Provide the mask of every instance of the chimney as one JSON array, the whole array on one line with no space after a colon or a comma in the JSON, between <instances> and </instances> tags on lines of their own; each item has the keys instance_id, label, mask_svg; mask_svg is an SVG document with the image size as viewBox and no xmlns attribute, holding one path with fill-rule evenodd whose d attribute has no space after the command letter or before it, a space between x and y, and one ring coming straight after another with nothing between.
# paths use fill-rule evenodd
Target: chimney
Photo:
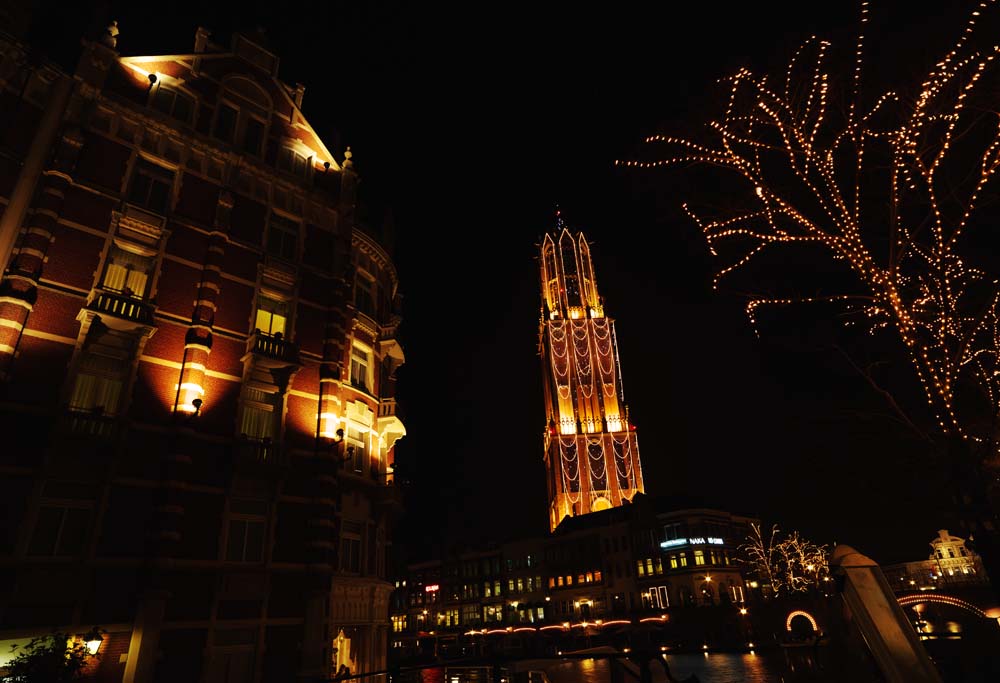
<instances>
[{"instance_id":1,"label":"chimney","mask_svg":"<svg viewBox=\"0 0 1000 683\"><path fill-rule=\"evenodd\" d=\"M210 34L209 30L203 27L198 27L196 31L194 50L195 53L204 53L207 45Z\"/></svg>"}]
</instances>

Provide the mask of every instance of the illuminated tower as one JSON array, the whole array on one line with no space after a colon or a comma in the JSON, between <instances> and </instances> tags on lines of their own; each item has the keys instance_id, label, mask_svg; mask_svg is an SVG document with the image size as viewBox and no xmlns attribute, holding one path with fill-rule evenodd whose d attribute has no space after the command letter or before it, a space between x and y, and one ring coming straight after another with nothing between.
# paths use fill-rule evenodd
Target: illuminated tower
<instances>
[{"instance_id":1,"label":"illuminated tower","mask_svg":"<svg viewBox=\"0 0 1000 683\"><path fill-rule=\"evenodd\" d=\"M614 321L606 316L599 296L588 244L583 233L571 234L559 218L556 234L546 234L541 246L542 313L539 346L543 369L543 383L547 428L544 437L550 524L553 531L564 518L619 506L644 489L636 434L629 420L624 400Z\"/></svg>"}]
</instances>

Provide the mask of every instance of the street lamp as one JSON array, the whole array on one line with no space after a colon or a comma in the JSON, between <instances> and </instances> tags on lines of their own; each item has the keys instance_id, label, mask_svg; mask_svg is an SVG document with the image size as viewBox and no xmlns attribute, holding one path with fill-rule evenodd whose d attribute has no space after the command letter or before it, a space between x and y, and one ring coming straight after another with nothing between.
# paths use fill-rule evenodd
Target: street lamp
<instances>
[{"instance_id":1,"label":"street lamp","mask_svg":"<svg viewBox=\"0 0 1000 683\"><path fill-rule=\"evenodd\" d=\"M85 644L88 654L95 656L97 655L103 640L103 638L97 627L94 627L82 638Z\"/></svg>"}]
</instances>

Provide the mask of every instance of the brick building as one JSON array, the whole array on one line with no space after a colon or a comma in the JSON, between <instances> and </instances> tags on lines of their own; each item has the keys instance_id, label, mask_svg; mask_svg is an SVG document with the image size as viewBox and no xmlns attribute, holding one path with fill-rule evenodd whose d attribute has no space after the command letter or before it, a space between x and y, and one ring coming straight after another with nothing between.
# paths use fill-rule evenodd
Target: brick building
<instances>
[{"instance_id":1,"label":"brick building","mask_svg":"<svg viewBox=\"0 0 1000 683\"><path fill-rule=\"evenodd\" d=\"M304 86L278 80L279 59L256 37L238 35L224 48L199 28L191 51L159 56L120 56L114 26L100 41L85 42L74 74L38 59L18 39L0 34L0 420L4 443L0 447L0 647L56 628L81 635L96 625L105 631L92 675L101 681L286 681L324 675L345 665L356 673L385 667L390 586L385 580L391 521L400 501L393 485L393 444L405 433L394 402L395 369L405 360L395 337L400 318L397 275L381 235L356 219L358 179L348 150L335 155L302 115Z\"/></svg>"}]
</instances>

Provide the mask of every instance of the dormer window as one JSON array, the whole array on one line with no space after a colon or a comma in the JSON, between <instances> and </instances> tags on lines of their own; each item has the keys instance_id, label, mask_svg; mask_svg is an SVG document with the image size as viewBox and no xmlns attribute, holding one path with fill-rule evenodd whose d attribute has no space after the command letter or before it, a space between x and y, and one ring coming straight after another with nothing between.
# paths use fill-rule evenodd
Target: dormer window
<instances>
[{"instance_id":1,"label":"dormer window","mask_svg":"<svg viewBox=\"0 0 1000 683\"><path fill-rule=\"evenodd\" d=\"M138 158L134 167L127 195L127 201L160 214L165 214L168 210L174 179L174 173L170 170L152 163L144 159Z\"/></svg>"},{"instance_id":2,"label":"dormer window","mask_svg":"<svg viewBox=\"0 0 1000 683\"><path fill-rule=\"evenodd\" d=\"M153 93L150 103L152 108L185 123L190 123L194 109L194 99L188 95L178 90L159 84Z\"/></svg>"},{"instance_id":3,"label":"dormer window","mask_svg":"<svg viewBox=\"0 0 1000 683\"><path fill-rule=\"evenodd\" d=\"M245 120L244 129L242 139L242 150L255 156L260 156L265 136L265 123L257 118L248 115Z\"/></svg>"},{"instance_id":4,"label":"dormer window","mask_svg":"<svg viewBox=\"0 0 1000 683\"><path fill-rule=\"evenodd\" d=\"M213 134L216 138L232 144L235 135L238 118L238 110L230 105L220 102L217 109L215 123L213 130Z\"/></svg>"},{"instance_id":5,"label":"dormer window","mask_svg":"<svg viewBox=\"0 0 1000 683\"><path fill-rule=\"evenodd\" d=\"M289 172L299 177L305 177L309 166L309 160L306 156L290 147L286 146L279 150L277 161L277 167L281 170Z\"/></svg>"}]
</instances>

